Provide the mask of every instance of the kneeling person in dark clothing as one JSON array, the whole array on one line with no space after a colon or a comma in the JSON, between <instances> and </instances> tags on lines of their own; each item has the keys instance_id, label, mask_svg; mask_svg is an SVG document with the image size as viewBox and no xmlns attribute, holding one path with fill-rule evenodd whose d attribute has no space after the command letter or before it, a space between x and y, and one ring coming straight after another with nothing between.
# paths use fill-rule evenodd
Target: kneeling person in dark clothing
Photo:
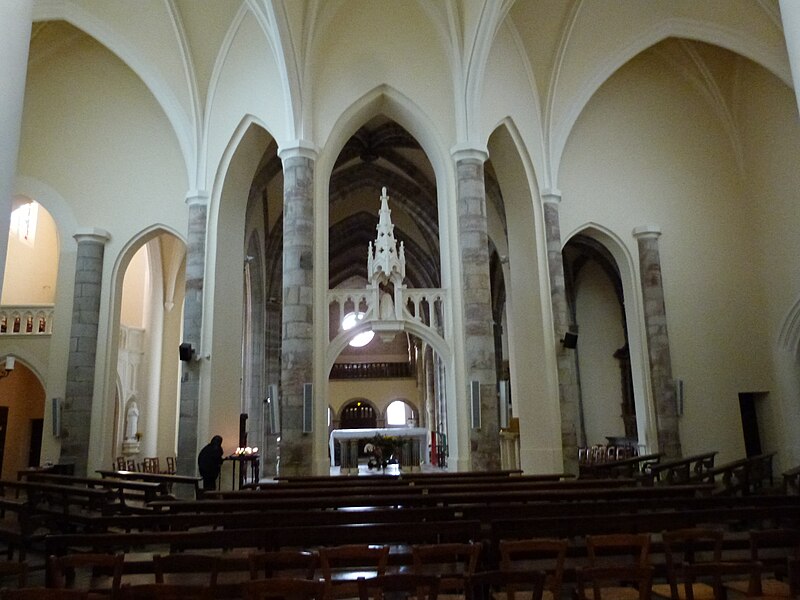
<instances>
[{"instance_id":1,"label":"kneeling person in dark clothing","mask_svg":"<svg viewBox=\"0 0 800 600\"><path fill-rule=\"evenodd\" d=\"M198 456L198 464L199 472L203 480L203 491L216 490L216 481L219 476L221 467L223 460L222 437L218 435L214 435L209 444L202 448Z\"/></svg>"}]
</instances>

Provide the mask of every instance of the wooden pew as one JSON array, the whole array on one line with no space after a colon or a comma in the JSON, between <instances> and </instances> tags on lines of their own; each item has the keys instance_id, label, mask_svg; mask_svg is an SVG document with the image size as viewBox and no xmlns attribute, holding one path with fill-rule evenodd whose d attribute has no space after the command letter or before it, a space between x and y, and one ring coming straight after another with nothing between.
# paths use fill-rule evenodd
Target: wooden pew
<instances>
[{"instance_id":1,"label":"wooden pew","mask_svg":"<svg viewBox=\"0 0 800 600\"><path fill-rule=\"evenodd\" d=\"M84 486L88 488L98 488L114 490L123 506L130 508L129 504L131 500L142 502L150 502L167 496L168 487L166 483L140 481L111 478L101 478L79 477L68 475L62 475L43 472L22 470L18 474L18 480L36 481L64 485Z\"/></svg>"},{"instance_id":2,"label":"wooden pew","mask_svg":"<svg viewBox=\"0 0 800 600\"><path fill-rule=\"evenodd\" d=\"M785 494L800 494L800 465L786 471L782 474L783 482L783 490Z\"/></svg>"},{"instance_id":3,"label":"wooden pew","mask_svg":"<svg viewBox=\"0 0 800 600\"><path fill-rule=\"evenodd\" d=\"M234 499L264 497L304 497L338 495L385 495L408 494L426 494L452 492L484 492L491 489L500 492L516 490L575 489L616 488L636 485L637 481L630 479L560 480L542 480L535 477L513 477L501 482L491 482L464 480L457 482L442 480L435 481L389 482L382 484L360 485L355 482L350 486L337 485L328 487L312 486L299 486L279 484L262 485L258 489L215 491L205 493L203 498L223 498Z\"/></svg>"},{"instance_id":4,"label":"wooden pew","mask_svg":"<svg viewBox=\"0 0 800 600\"><path fill-rule=\"evenodd\" d=\"M172 493L173 486L178 485L186 485L193 487L195 499L201 496L200 484L203 478L197 477L168 474L150 473L131 471L124 471L100 469L96 471L101 477L126 480L142 481L154 483L160 483L167 486L168 493Z\"/></svg>"},{"instance_id":5,"label":"wooden pew","mask_svg":"<svg viewBox=\"0 0 800 600\"><path fill-rule=\"evenodd\" d=\"M581 478L585 477L592 478L641 478L642 474L647 472L651 465L659 463L663 453L651 453L653 454L641 455L619 460L580 466Z\"/></svg>"},{"instance_id":6,"label":"wooden pew","mask_svg":"<svg viewBox=\"0 0 800 600\"><path fill-rule=\"evenodd\" d=\"M644 481L649 485L658 484L672 485L678 483L684 484L703 480L702 476L714 467L714 459L718 452L714 451L671 460L659 462L651 465L646 469Z\"/></svg>"},{"instance_id":7,"label":"wooden pew","mask_svg":"<svg viewBox=\"0 0 800 600\"><path fill-rule=\"evenodd\" d=\"M717 485L714 493L724 495L749 495L761 492L767 482L771 488L774 484L772 465L775 452L772 452L733 461L709 470L701 475L701 481Z\"/></svg>"}]
</instances>

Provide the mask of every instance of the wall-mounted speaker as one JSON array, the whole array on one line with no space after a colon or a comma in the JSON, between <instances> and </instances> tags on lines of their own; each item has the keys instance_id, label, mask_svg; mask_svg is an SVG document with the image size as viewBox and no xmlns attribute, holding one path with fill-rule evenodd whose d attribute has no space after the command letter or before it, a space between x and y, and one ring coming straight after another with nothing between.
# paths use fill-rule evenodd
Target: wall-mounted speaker
<instances>
[{"instance_id":1,"label":"wall-mounted speaker","mask_svg":"<svg viewBox=\"0 0 800 600\"><path fill-rule=\"evenodd\" d=\"M194 354L194 350L191 343L181 343L179 346L179 355L180 361L187 362L191 361Z\"/></svg>"},{"instance_id":2,"label":"wall-mounted speaker","mask_svg":"<svg viewBox=\"0 0 800 600\"><path fill-rule=\"evenodd\" d=\"M508 380L499 380L499 409L500 413L499 426L502 428L508 428L509 424L510 411L509 384Z\"/></svg>"},{"instance_id":3,"label":"wall-mounted speaker","mask_svg":"<svg viewBox=\"0 0 800 600\"><path fill-rule=\"evenodd\" d=\"M62 421L62 403L60 398L51 398L52 416L52 426L53 436L57 438L61 437Z\"/></svg>"},{"instance_id":4,"label":"wall-mounted speaker","mask_svg":"<svg viewBox=\"0 0 800 600\"><path fill-rule=\"evenodd\" d=\"M575 349L577 346L578 336L577 332L568 331L564 333L564 337L561 341L564 348L571 349Z\"/></svg>"},{"instance_id":5,"label":"wall-mounted speaker","mask_svg":"<svg viewBox=\"0 0 800 600\"><path fill-rule=\"evenodd\" d=\"M678 416L683 416L684 412L684 381L681 379L675 379L674 382L675 388L676 410Z\"/></svg>"},{"instance_id":6,"label":"wall-mounted speaker","mask_svg":"<svg viewBox=\"0 0 800 600\"><path fill-rule=\"evenodd\" d=\"M309 433L313 431L313 384L309 383L305 383L303 387L303 433Z\"/></svg>"},{"instance_id":7,"label":"wall-mounted speaker","mask_svg":"<svg viewBox=\"0 0 800 600\"><path fill-rule=\"evenodd\" d=\"M267 433L280 433L280 411L278 393L278 384L272 383L267 386L267 396L264 402L264 409Z\"/></svg>"},{"instance_id":8,"label":"wall-mounted speaker","mask_svg":"<svg viewBox=\"0 0 800 600\"><path fill-rule=\"evenodd\" d=\"M481 426L481 399L480 382L476 380L470 381L470 404L471 426L474 429L479 429Z\"/></svg>"},{"instance_id":9,"label":"wall-mounted speaker","mask_svg":"<svg viewBox=\"0 0 800 600\"><path fill-rule=\"evenodd\" d=\"M239 434L238 447L244 447L248 446L247 439L247 425L248 413L241 413L239 420Z\"/></svg>"}]
</instances>

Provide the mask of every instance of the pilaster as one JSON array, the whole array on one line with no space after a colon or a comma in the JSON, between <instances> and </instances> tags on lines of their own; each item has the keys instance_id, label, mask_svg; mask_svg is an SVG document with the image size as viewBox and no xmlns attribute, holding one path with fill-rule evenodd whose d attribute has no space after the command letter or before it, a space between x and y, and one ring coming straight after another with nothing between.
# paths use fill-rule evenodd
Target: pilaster
<instances>
[{"instance_id":1,"label":"pilaster","mask_svg":"<svg viewBox=\"0 0 800 600\"><path fill-rule=\"evenodd\" d=\"M75 476L86 476L87 470L91 420L96 364L96 360L105 245L110 239L110 233L99 229L89 229L80 231L74 235L77 245L74 293L66 385L62 416L61 447L61 462L74 464Z\"/></svg>"}]
</instances>

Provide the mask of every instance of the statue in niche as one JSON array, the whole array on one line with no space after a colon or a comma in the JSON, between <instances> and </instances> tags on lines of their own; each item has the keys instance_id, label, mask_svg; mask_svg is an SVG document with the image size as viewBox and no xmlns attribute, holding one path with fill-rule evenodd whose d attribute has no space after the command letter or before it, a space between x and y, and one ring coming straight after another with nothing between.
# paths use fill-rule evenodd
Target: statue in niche
<instances>
[{"instance_id":1,"label":"statue in niche","mask_svg":"<svg viewBox=\"0 0 800 600\"><path fill-rule=\"evenodd\" d=\"M125 441L138 441L137 437L139 412L137 404L135 401L131 400L126 411L126 416L125 435L124 437Z\"/></svg>"},{"instance_id":2,"label":"statue in niche","mask_svg":"<svg viewBox=\"0 0 800 600\"><path fill-rule=\"evenodd\" d=\"M380 295L379 306L379 318L382 320L390 320L396 318L395 313L394 300L393 302L392 294L382 288Z\"/></svg>"}]
</instances>

